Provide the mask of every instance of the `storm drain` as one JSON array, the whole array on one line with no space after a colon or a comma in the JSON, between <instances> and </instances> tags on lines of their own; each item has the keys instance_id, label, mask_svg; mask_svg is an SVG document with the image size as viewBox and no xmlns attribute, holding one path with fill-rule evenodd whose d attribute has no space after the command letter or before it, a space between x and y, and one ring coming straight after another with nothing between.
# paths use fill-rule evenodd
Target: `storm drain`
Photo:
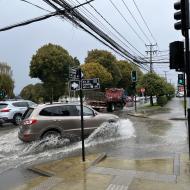
<instances>
[{"instance_id":1,"label":"storm drain","mask_svg":"<svg viewBox=\"0 0 190 190\"><path fill-rule=\"evenodd\" d=\"M62 179L60 178L54 177L50 177L49 179L42 183L38 186L32 189L33 190L49 190L61 182L62 182Z\"/></svg>"}]
</instances>

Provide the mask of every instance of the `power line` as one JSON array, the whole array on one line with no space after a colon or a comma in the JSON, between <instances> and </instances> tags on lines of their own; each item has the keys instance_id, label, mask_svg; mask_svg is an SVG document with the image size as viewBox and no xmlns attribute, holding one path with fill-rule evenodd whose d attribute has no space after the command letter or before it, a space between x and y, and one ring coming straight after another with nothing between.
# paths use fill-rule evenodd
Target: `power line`
<instances>
[{"instance_id":1,"label":"power line","mask_svg":"<svg viewBox=\"0 0 190 190\"><path fill-rule=\"evenodd\" d=\"M47 12L51 13L52 12L36 4L30 2L26 0L19 0L25 2L26 3L36 7Z\"/></svg>"},{"instance_id":2,"label":"power line","mask_svg":"<svg viewBox=\"0 0 190 190\"><path fill-rule=\"evenodd\" d=\"M133 0L133 2L142 19L150 34L153 39L158 46L158 44L156 40L149 27L142 14L139 8L138 7L137 2L136 4L135 0Z\"/></svg>"},{"instance_id":3,"label":"power line","mask_svg":"<svg viewBox=\"0 0 190 190\"><path fill-rule=\"evenodd\" d=\"M129 26L136 35L143 43L143 44L147 44L146 43L136 31L132 26L127 20L121 12L113 2L112 0L109 0L112 5L117 11L124 20Z\"/></svg>"},{"instance_id":4,"label":"power line","mask_svg":"<svg viewBox=\"0 0 190 190\"><path fill-rule=\"evenodd\" d=\"M138 27L145 37L149 42L150 44L151 42L151 41L140 25L137 20L133 14L130 10L128 6L127 5L124 0L122 0L123 3L126 8L130 14L137 25Z\"/></svg>"},{"instance_id":5,"label":"power line","mask_svg":"<svg viewBox=\"0 0 190 190\"><path fill-rule=\"evenodd\" d=\"M78 12L78 10L74 9L76 10L69 11L70 16L71 14L70 20L73 21L77 19L78 21L82 23L87 27L89 28L99 36L106 42L110 44L113 48L120 52L123 56L121 57L126 57L124 58L131 62L132 62L137 65L137 66L142 68L146 70L147 70L144 66L140 65L141 61L139 60L131 54L125 49L121 46L115 41L111 38L103 31L101 30L86 18ZM56 4L57 4L63 8L69 9L70 8L70 4L63 0L53 0L54 4L53 3L49 2L49 0L43 0L46 2L50 5L54 7L55 9L59 9L55 4ZM64 16L67 17L68 17L68 13L64 13Z\"/></svg>"},{"instance_id":6,"label":"power line","mask_svg":"<svg viewBox=\"0 0 190 190\"><path fill-rule=\"evenodd\" d=\"M127 40L114 26L100 13L94 6L89 3L89 6L103 19L116 33L125 41L135 50L140 54L143 56L144 56L140 51ZM132 52L134 51L132 49L127 46Z\"/></svg>"}]
</instances>

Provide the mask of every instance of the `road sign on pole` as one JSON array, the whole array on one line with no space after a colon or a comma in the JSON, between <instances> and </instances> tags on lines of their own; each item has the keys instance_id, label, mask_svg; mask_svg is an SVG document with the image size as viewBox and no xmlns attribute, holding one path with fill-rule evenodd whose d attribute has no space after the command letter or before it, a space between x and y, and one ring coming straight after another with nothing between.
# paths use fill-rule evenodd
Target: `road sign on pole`
<instances>
[{"instance_id":1,"label":"road sign on pole","mask_svg":"<svg viewBox=\"0 0 190 190\"><path fill-rule=\"evenodd\" d=\"M80 89L80 81L78 80L70 80L70 90L73 91L79 91Z\"/></svg>"},{"instance_id":2,"label":"road sign on pole","mask_svg":"<svg viewBox=\"0 0 190 190\"><path fill-rule=\"evenodd\" d=\"M84 79L80 82L82 82L81 87L83 90L89 90L100 89L100 85L99 78L96 78L92 79Z\"/></svg>"}]
</instances>

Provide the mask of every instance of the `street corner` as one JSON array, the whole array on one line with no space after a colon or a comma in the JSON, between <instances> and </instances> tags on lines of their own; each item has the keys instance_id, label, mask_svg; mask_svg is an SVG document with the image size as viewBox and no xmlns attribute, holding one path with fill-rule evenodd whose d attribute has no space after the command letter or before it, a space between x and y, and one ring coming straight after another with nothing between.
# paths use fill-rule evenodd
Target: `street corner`
<instances>
[{"instance_id":1,"label":"street corner","mask_svg":"<svg viewBox=\"0 0 190 190\"><path fill-rule=\"evenodd\" d=\"M110 157L97 164L95 167L91 167L88 171L89 172L97 174L108 175L113 176L107 189L105 190L112 189L121 188L131 190L147 190L152 189L156 190L171 189L178 190L185 189L189 189L189 174L186 167L185 172L183 168L180 169L180 156L176 155L174 157L160 158L149 158L145 159L133 160L116 157ZM182 179L184 174L186 180ZM185 164L184 167L185 169Z\"/></svg>"},{"instance_id":2,"label":"street corner","mask_svg":"<svg viewBox=\"0 0 190 190\"><path fill-rule=\"evenodd\" d=\"M29 181L24 184L22 184L15 189L18 190L32 190L36 189L41 190L51 190L55 189L68 190L75 190L73 189L79 190L83 190L90 189L88 190L98 189L96 188L104 190L108 185L112 177L108 175L95 174L87 172L87 169L92 166L95 165L105 158L106 154L96 154L92 155L87 155L86 157L86 161L82 163L81 157L76 157L66 158L62 160L59 160L33 166L28 169L31 170L41 175L42 176L40 176Z\"/></svg>"}]
</instances>

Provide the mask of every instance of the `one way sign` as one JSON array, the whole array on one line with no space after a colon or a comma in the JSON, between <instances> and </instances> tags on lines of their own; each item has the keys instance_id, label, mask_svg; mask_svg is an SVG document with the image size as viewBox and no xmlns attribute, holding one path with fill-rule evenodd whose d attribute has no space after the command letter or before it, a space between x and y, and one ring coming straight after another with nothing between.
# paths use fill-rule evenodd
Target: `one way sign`
<instances>
[{"instance_id":1,"label":"one way sign","mask_svg":"<svg viewBox=\"0 0 190 190\"><path fill-rule=\"evenodd\" d=\"M80 81L78 80L71 80L70 83L70 90L72 91L76 91L80 90Z\"/></svg>"}]
</instances>

